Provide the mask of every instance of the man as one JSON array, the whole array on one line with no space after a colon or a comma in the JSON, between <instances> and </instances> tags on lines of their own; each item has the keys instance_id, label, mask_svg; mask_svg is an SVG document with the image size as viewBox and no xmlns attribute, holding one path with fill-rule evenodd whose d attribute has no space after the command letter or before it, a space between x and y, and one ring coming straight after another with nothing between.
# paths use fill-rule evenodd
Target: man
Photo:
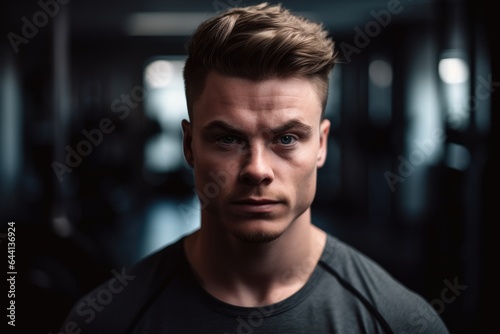
<instances>
[{"instance_id":1,"label":"man","mask_svg":"<svg viewBox=\"0 0 500 334\"><path fill-rule=\"evenodd\" d=\"M330 124L323 116L328 88L328 78L337 58L333 43L320 25L296 16L279 6L262 5L231 9L201 24L191 40L184 72L189 119L182 122L184 137L183 145L186 161L192 166L198 193L203 198L200 229L148 257L132 268L115 273L115 277L80 300L61 329L84 333L447 333L446 327L428 303L393 279L374 262L312 224L310 208L315 195L317 171L325 162Z\"/></svg>"}]
</instances>

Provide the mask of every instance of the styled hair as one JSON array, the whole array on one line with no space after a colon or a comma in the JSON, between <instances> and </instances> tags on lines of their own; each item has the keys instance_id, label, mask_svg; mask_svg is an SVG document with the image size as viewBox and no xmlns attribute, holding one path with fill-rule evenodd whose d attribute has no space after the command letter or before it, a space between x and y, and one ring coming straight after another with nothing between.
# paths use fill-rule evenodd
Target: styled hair
<instances>
[{"instance_id":1,"label":"styled hair","mask_svg":"<svg viewBox=\"0 0 500 334\"><path fill-rule=\"evenodd\" d=\"M338 56L334 49L334 43L322 25L293 14L282 6L263 3L255 6L231 8L201 23L194 33L188 45L188 55L183 72L188 110L191 120L193 105L202 94L208 73L215 71L222 75L258 81L275 78L300 77L307 78L316 84L324 113L328 95L329 75L338 60Z\"/></svg>"}]
</instances>

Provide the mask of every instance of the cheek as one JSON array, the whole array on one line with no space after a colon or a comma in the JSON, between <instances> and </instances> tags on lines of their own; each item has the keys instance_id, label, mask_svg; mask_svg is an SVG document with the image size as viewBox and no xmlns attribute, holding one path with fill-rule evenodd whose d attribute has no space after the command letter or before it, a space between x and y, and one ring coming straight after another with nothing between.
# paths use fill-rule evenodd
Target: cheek
<instances>
[{"instance_id":1,"label":"cheek","mask_svg":"<svg viewBox=\"0 0 500 334\"><path fill-rule=\"evenodd\" d=\"M196 187L198 191L210 198L214 198L222 194L229 192L235 179L236 163L211 157L212 158L199 159L195 162L194 171Z\"/></svg>"},{"instance_id":2,"label":"cheek","mask_svg":"<svg viewBox=\"0 0 500 334\"><path fill-rule=\"evenodd\" d=\"M289 184L292 185L298 198L308 198L314 193L316 188L316 184L317 168L316 169L315 159L308 157L308 160L302 163L294 165L289 171L289 175L287 177Z\"/></svg>"},{"instance_id":3,"label":"cheek","mask_svg":"<svg viewBox=\"0 0 500 334\"><path fill-rule=\"evenodd\" d=\"M303 153L299 155L295 161L293 169L299 178L303 179L307 179L311 177L316 174L317 166L317 152L316 146L307 150L304 150Z\"/></svg>"},{"instance_id":4,"label":"cheek","mask_svg":"<svg viewBox=\"0 0 500 334\"><path fill-rule=\"evenodd\" d=\"M300 192L304 192L304 196L309 196L311 192L314 192L316 188L316 169L313 169L306 173L300 177L301 183L298 187Z\"/></svg>"}]
</instances>

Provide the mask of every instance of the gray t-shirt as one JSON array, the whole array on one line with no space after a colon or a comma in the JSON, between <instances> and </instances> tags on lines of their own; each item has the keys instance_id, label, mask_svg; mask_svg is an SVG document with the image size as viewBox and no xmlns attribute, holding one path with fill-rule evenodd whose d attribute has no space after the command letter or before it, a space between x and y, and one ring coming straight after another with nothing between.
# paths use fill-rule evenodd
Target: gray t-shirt
<instances>
[{"instance_id":1,"label":"gray t-shirt","mask_svg":"<svg viewBox=\"0 0 500 334\"><path fill-rule=\"evenodd\" d=\"M225 303L208 294L197 282L186 259L183 247L183 238L144 259L132 268L114 272L114 277L85 296L76 304L61 327L62 333L187 333L191 334L204 333L236 334L281 333L290 334L343 333L448 333L447 328L431 305L422 298L399 283L377 264L356 250L328 234L326 246L320 259L306 284L294 294L278 303L261 307L240 307ZM296 274L300 274L301 267L282 275L284 280L292 280Z\"/></svg>"}]
</instances>

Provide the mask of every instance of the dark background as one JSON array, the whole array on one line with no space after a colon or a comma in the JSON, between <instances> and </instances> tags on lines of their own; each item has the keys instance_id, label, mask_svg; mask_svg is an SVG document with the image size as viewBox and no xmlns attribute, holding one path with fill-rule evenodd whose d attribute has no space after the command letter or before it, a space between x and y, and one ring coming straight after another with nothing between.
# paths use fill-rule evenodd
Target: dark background
<instances>
[{"instance_id":1,"label":"dark background","mask_svg":"<svg viewBox=\"0 0 500 334\"><path fill-rule=\"evenodd\" d=\"M498 164L493 161L498 130L498 47L493 35L497 30L495 12L486 2L429 0L371 1L284 0L283 6L325 23L346 61L336 67L327 115L333 121L327 165L319 171L318 191L313 212L315 223L375 259L401 282L419 293L436 307L452 333L483 333L495 319L496 285L490 263L499 250L492 229L497 220L493 195L496 189ZM146 112L146 99L141 99L123 120L112 110L113 102L127 94L144 92L144 67L156 57L183 56L190 31L147 35L131 35L126 26L131 14L140 12L197 13L209 18L222 8L257 3L253 1L116 1L76 0L50 7L53 15L36 14L44 9L38 1L6 1L2 2L0 56L0 223L5 234L9 220L16 222L16 332L26 327L41 333L56 332L75 300L125 265L133 263L161 245L166 244L192 228L183 212L193 197L191 172L182 162L169 169L151 169L146 162L152 138L177 132ZM54 161L65 162L67 144L74 149L85 138L82 131L96 129L104 118L110 119L114 127L74 169L59 181L53 167ZM458 57L466 62L468 78L461 84L446 84L437 72L441 58ZM13 46L12 33L23 39L23 25L38 20L37 32L24 31L32 36ZM374 77L391 80L378 87L369 70L375 60L384 60L391 70L375 68ZM402 9L376 30L376 15L393 8ZM170 230L153 224L163 217L182 217L186 220L164 219ZM0 234L2 256L7 264L7 240ZM445 288L451 283L467 287L454 294ZM459 86L463 89L456 95L449 95ZM390 187L388 176L397 181ZM359 37L360 30L372 34Z\"/></svg>"}]
</instances>

